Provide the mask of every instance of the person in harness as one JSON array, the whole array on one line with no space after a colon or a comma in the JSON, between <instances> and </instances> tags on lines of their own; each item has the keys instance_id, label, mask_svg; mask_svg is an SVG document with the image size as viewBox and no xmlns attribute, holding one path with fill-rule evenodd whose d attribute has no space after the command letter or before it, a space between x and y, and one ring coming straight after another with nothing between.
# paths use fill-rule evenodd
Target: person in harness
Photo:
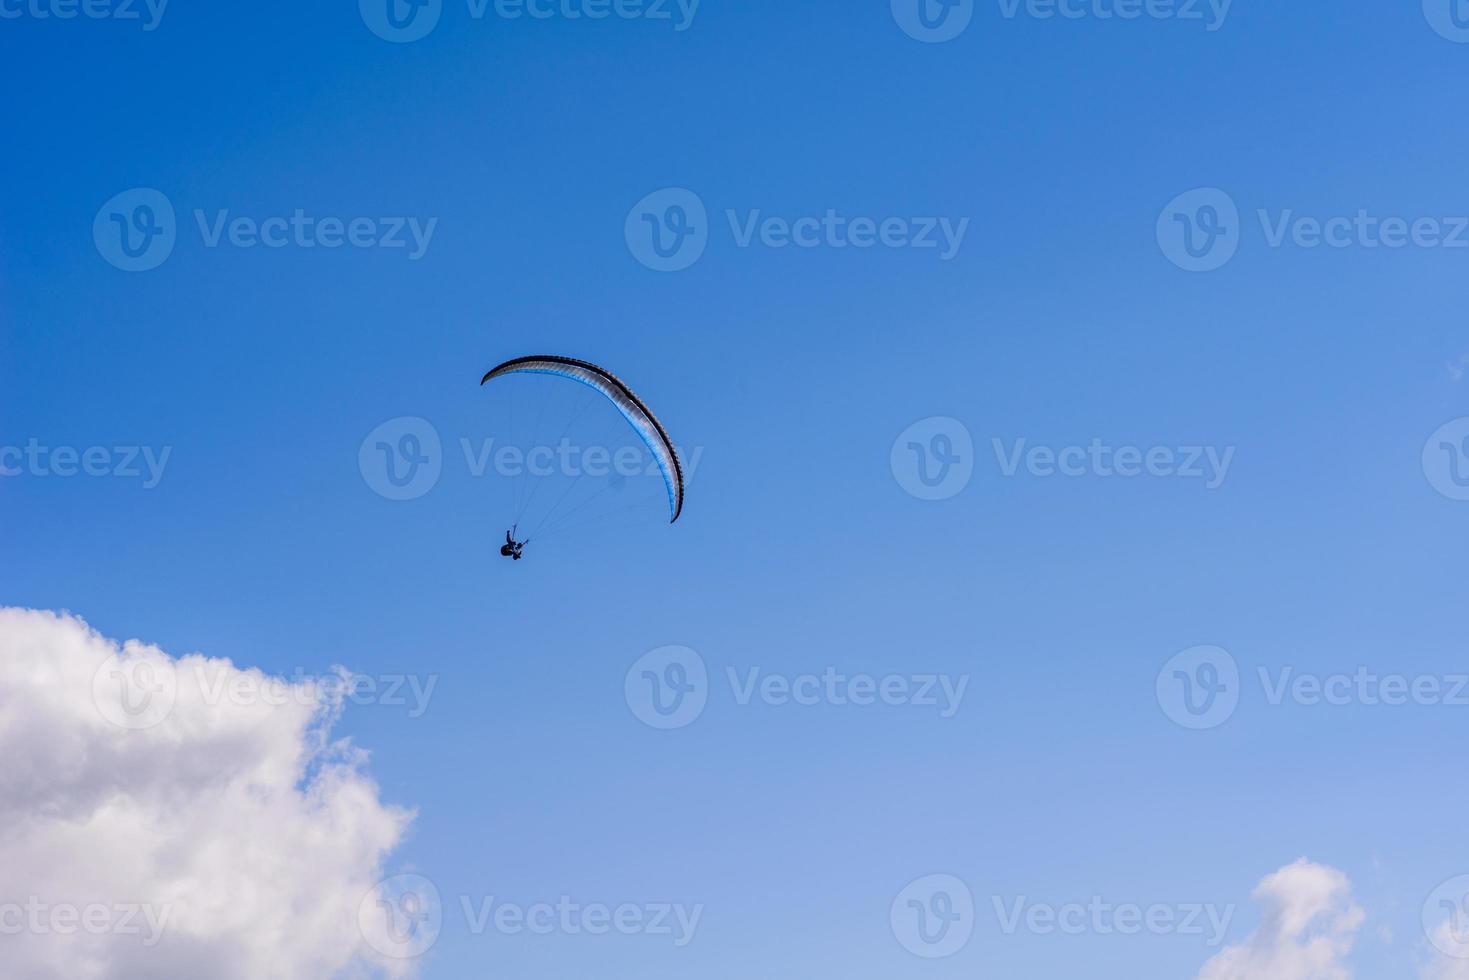
<instances>
[{"instance_id":1,"label":"person in harness","mask_svg":"<svg viewBox=\"0 0 1469 980\"><path fill-rule=\"evenodd\" d=\"M500 554L505 557L510 557L517 561L521 559L523 547L529 542L517 542L514 538L514 533L518 528L518 524L506 532L506 542L500 550Z\"/></svg>"}]
</instances>

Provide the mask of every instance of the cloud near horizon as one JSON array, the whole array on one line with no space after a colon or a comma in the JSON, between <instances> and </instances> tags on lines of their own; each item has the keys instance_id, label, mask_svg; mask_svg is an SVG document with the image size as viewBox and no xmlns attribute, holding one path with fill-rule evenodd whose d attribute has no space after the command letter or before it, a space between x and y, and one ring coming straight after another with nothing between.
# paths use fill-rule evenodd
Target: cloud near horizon
<instances>
[{"instance_id":1,"label":"cloud near horizon","mask_svg":"<svg viewBox=\"0 0 1469 980\"><path fill-rule=\"evenodd\" d=\"M1349 960L1366 915L1353 899L1351 882L1342 871L1301 859L1263 879L1252 896L1265 907L1262 925L1242 943L1227 947L1206 963L1196 980L1351 980L1355 973ZM1428 953L1417 972L1421 980L1469 980L1469 946L1461 920L1450 920L1447 912L1439 925L1432 925L1436 908L1430 906L1424 910ZM1392 929L1380 926L1379 937L1384 943L1392 943ZM1456 879L1445 886L1467 879Z\"/></svg>"},{"instance_id":2,"label":"cloud near horizon","mask_svg":"<svg viewBox=\"0 0 1469 980\"><path fill-rule=\"evenodd\" d=\"M1207 962L1196 980L1349 980L1352 974L1347 962L1366 914L1353 900L1350 881L1343 872L1302 859L1266 877L1254 891L1253 898L1264 906L1264 918L1257 931L1240 944L1227 947Z\"/></svg>"},{"instance_id":3,"label":"cloud near horizon","mask_svg":"<svg viewBox=\"0 0 1469 980\"><path fill-rule=\"evenodd\" d=\"M407 832L413 814L385 804L365 769L366 754L328 735L341 710L341 695L318 681L289 684L199 653L177 658L135 640L119 646L71 615L0 607L0 897L0 954L6 974L34 980L133 980L163 976L208 980L321 980L332 977L405 977L412 972L411 961L378 955L359 926L359 910L383 875L383 863Z\"/></svg>"}]
</instances>

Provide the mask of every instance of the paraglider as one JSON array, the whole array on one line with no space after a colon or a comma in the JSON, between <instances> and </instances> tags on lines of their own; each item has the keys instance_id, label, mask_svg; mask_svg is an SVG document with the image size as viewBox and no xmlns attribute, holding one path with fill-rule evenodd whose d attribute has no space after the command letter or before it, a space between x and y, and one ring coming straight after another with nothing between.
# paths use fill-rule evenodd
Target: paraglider
<instances>
[{"instance_id":1,"label":"paraglider","mask_svg":"<svg viewBox=\"0 0 1469 980\"><path fill-rule=\"evenodd\" d=\"M519 526L517 525L506 531L506 543L500 548L500 554L505 557L510 557L517 561L521 559L523 550L528 541L514 541L514 535Z\"/></svg>"},{"instance_id":2,"label":"paraglider","mask_svg":"<svg viewBox=\"0 0 1469 980\"><path fill-rule=\"evenodd\" d=\"M588 361L556 355L534 355L511 359L489 370L480 381L483 388L495 380L515 376L543 376L550 380L546 390L519 389L500 393L504 408L497 413L497 424L513 426L515 415L536 415L530 451L520 453L513 439L498 440L501 452L519 453L510 457L518 463L509 473L514 510L500 555L518 561L529 540L566 529L571 512L583 519L595 510L589 506L599 498L619 503L618 511L633 509L627 502L634 484L651 489L659 484L666 495L668 523L678 521L684 505L684 474L679 455L662 423L626 383L612 373ZM615 424L628 445L618 451L619 466L608 472L605 462L613 457L607 446L572 446L568 434L583 435L582 429L597 422L596 403L612 406L602 424ZM554 427L564 417L559 446L545 444L540 426L548 419ZM576 406L561 381L570 381L595 393ZM540 503L551 502L544 515L533 510L542 484L560 479L563 485L540 496ZM644 475L662 479L656 483L629 478ZM585 501L573 496L579 488L589 495ZM519 526L527 526L531 532L520 540ZM638 441L625 437L629 425ZM646 494L645 507L655 502Z\"/></svg>"}]
</instances>

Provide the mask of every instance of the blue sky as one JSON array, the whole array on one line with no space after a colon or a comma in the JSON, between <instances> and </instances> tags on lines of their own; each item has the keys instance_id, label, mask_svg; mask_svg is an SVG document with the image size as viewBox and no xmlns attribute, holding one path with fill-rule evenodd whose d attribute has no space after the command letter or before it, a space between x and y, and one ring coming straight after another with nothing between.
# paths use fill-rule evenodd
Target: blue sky
<instances>
[{"instance_id":1,"label":"blue sky","mask_svg":"<svg viewBox=\"0 0 1469 980\"><path fill-rule=\"evenodd\" d=\"M1360 977L1401 976L1429 953L1418 913L1436 885L1469 869L1461 832L1464 707L1270 704L1256 673L1451 675L1468 671L1457 618L1469 505L1438 492L1420 457L1431 433L1468 412L1462 251L1449 247L1273 246L1266 225L1305 216L1425 219L1449 238L1468 206L1460 93L1469 55L1415 5L1233 4L1224 20L1045 18L979 2L965 31L941 44L911 38L885 2L701 2L691 20L482 17L453 0L424 39L387 43L352 4L197 5L173 0L153 31L125 20L0 19L0 76L6 83L0 205L0 445L169 448L162 479L21 475L0 479L0 603L82 614L99 631L285 673L330 668L439 678L429 710L354 705L339 728L368 750L385 799L419 811L389 869L428 876L447 899L703 904L698 937L682 949L657 936L473 935L452 907L426 976L606 977L1193 976L1215 951L1197 937L1001 934L989 899L1238 904L1231 943L1254 928L1253 886L1302 855L1347 873L1368 916L1354 959ZM701 459L682 521L631 535L565 539L516 565L501 561L502 489L466 471L458 443L492 434L478 377L499 360L540 351L586 357L623 375ZM962 707L739 704L725 673L819 674L830 666L848 674L968 677ZM1006 475L994 448L1024 445L1234 449L1226 478ZM300 211L314 219L411 219L434 230L424 249L209 246L194 213L264 220ZM945 959L915 959L889 929L889 905L909 881L937 872L962 878L982 906L972 942ZM741 246L749 221L826 216L967 226L957 249ZM1202 643L1226 648L1243 671L1239 709L1219 728L1189 732L1161 710L1154 681L1171 656ZM659 732L628 710L623 678L644 653L673 644L695 650L710 672L707 709L688 727ZM357 464L366 434L401 416L427 419L445 445L438 485L409 502L376 495ZM106 201L135 188L156 188L176 211L174 251L154 270L124 272L98 250L92 227ZM900 432L933 417L956 419L972 439L973 479L946 500L917 500L889 460ZM1186 272L1156 230L1171 200L1215 187L1238 209L1236 253L1212 272ZM641 200L682 187L704 207L705 251L681 271L654 271L625 231Z\"/></svg>"}]
</instances>

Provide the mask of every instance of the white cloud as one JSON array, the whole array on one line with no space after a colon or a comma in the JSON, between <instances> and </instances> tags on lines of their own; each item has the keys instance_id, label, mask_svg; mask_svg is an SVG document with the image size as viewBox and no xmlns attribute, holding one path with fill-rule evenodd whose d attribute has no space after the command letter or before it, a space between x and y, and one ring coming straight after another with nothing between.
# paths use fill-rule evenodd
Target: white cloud
<instances>
[{"instance_id":1,"label":"white cloud","mask_svg":"<svg viewBox=\"0 0 1469 980\"><path fill-rule=\"evenodd\" d=\"M1352 974L1346 962L1365 916L1352 899L1350 880L1341 872L1303 859L1263 879L1252 896L1266 908L1260 928L1242 944L1227 947L1205 964L1197 980L1349 980Z\"/></svg>"},{"instance_id":2,"label":"white cloud","mask_svg":"<svg viewBox=\"0 0 1469 980\"><path fill-rule=\"evenodd\" d=\"M384 859L403 837L412 815L383 803L358 751L327 738L341 705L327 684L268 685L265 675L195 654L178 659L134 640L120 647L69 615L0 608L0 953L5 975L37 980L140 980L145 977L188 977L192 980L318 980L340 976L406 976L411 961L379 958L358 927L359 906L381 877Z\"/></svg>"}]
</instances>

